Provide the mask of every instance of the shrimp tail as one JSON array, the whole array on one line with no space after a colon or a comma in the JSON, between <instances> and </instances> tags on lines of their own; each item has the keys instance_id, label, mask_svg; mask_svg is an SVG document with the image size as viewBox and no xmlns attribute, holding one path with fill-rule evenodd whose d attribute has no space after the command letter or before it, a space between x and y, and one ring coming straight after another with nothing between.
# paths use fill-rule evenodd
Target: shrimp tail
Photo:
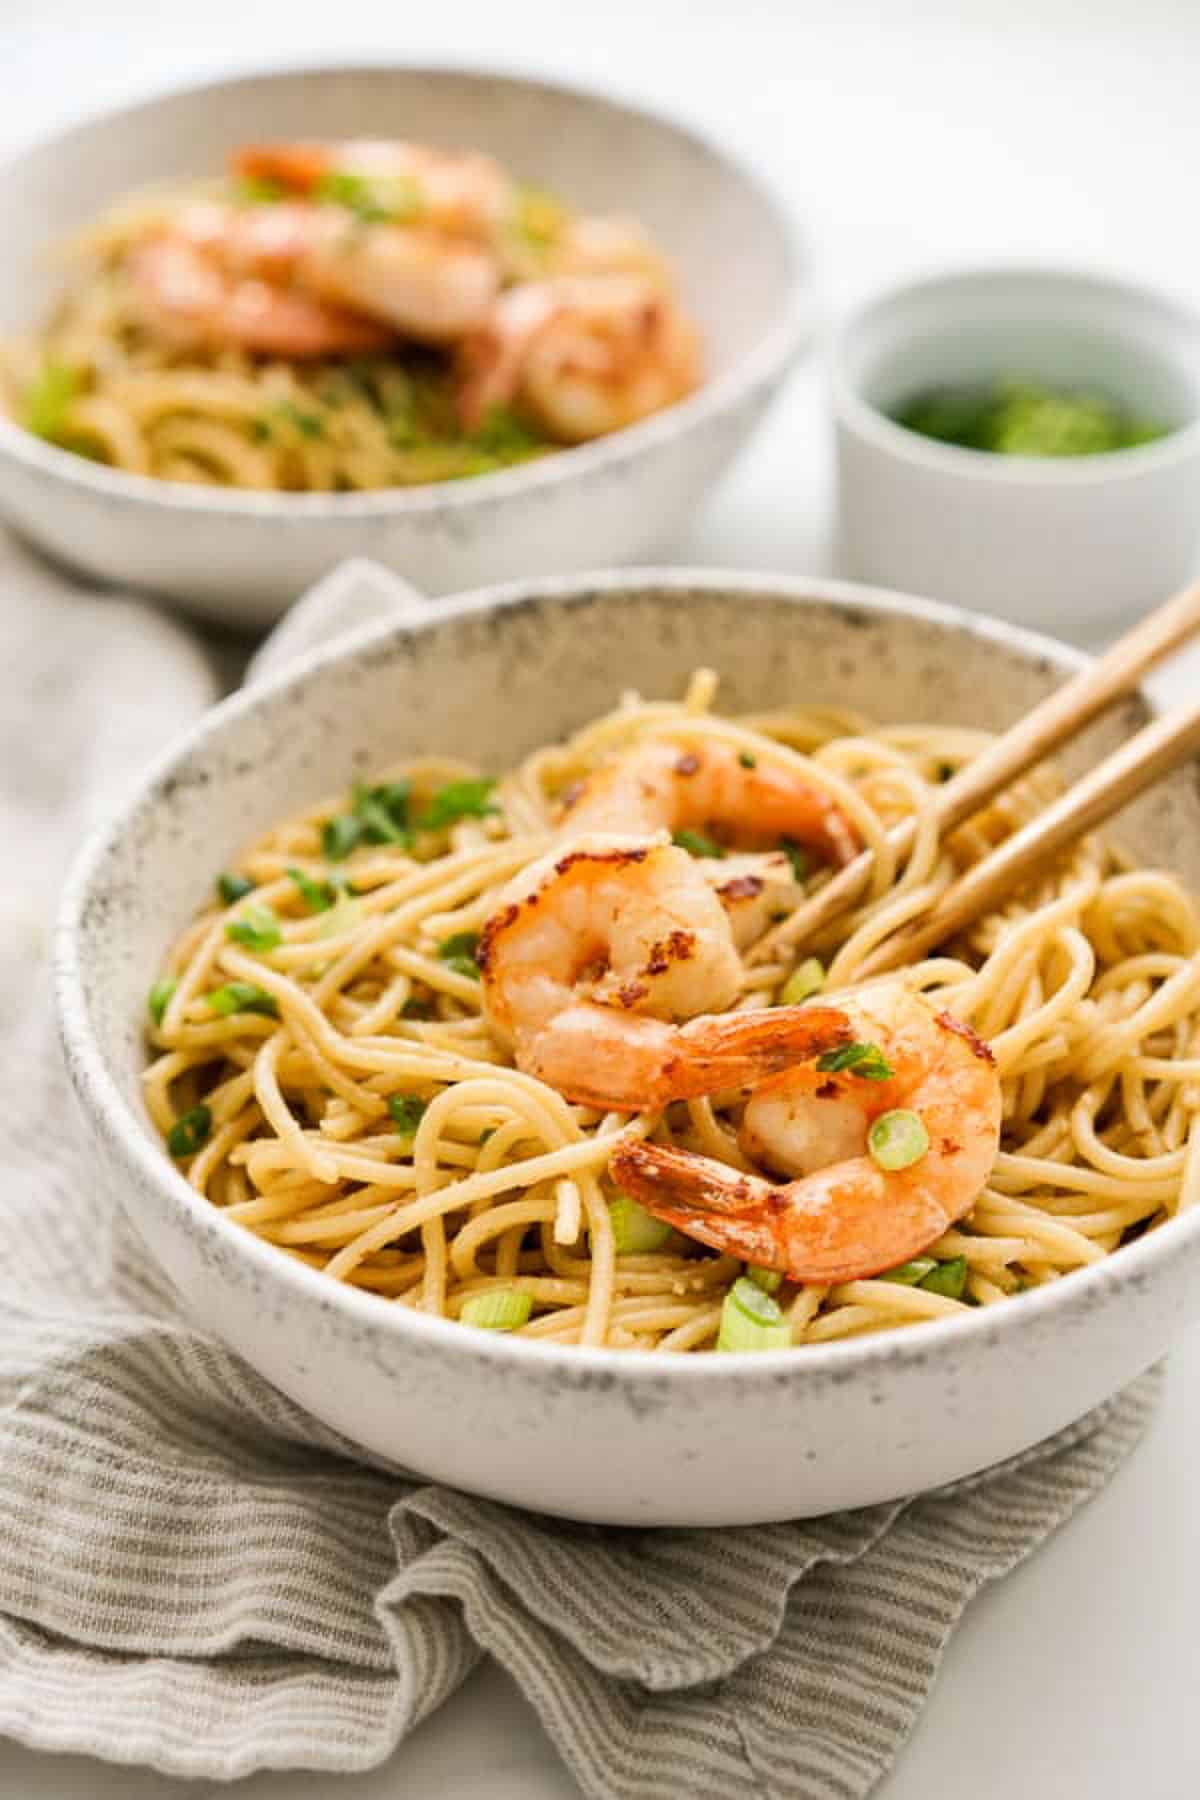
<instances>
[{"instance_id":1,"label":"shrimp tail","mask_svg":"<svg viewBox=\"0 0 1200 1800\"><path fill-rule=\"evenodd\" d=\"M829 1006L798 1005L695 1018L677 1031L673 1053L665 1061L662 1073L662 1094L649 1102L658 1105L669 1099L688 1099L759 1083L770 1076L845 1045L854 1035L846 1013Z\"/></svg>"},{"instance_id":2,"label":"shrimp tail","mask_svg":"<svg viewBox=\"0 0 1200 1800\"><path fill-rule=\"evenodd\" d=\"M781 1262L778 1245L769 1226L754 1215L765 1207L771 1190L769 1184L757 1176L743 1174L714 1159L654 1142L636 1140L620 1143L610 1159L609 1172L614 1182L655 1217L710 1247L768 1268Z\"/></svg>"}]
</instances>

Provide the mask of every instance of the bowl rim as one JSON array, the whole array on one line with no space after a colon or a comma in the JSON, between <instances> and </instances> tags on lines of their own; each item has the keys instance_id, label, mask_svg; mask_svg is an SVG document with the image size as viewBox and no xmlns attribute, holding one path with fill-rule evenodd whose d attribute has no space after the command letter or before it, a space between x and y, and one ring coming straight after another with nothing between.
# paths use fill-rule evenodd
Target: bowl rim
<instances>
[{"instance_id":1,"label":"bowl rim","mask_svg":"<svg viewBox=\"0 0 1200 1800\"><path fill-rule=\"evenodd\" d=\"M23 143L0 163L0 178L20 178L22 164L96 128L112 127L131 115L180 101L268 82L327 77L341 80L397 74L501 84L600 106L667 130L737 177L756 198L776 232L787 263L787 279L778 299L777 314L765 333L728 368L705 380L695 392L636 424L521 465L455 481L346 493L278 493L172 481L110 468L46 442L0 412L0 453L48 478L78 487L100 498L192 514L311 522L413 516L502 502L514 494L548 492L571 478L603 473L640 457L728 412L760 388L781 380L815 333L818 311L810 239L776 182L707 130L663 107L629 97L612 84L602 87L552 79L514 65L390 58L373 61L280 61L154 88L136 98L82 113L43 135Z\"/></svg>"},{"instance_id":2,"label":"bowl rim","mask_svg":"<svg viewBox=\"0 0 1200 1800\"><path fill-rule=\"evenodd\" d=\"M1050 282L1119 298L1143 315L1144 323L1130 335L1152 336L1155 315L1169 314L1194 340L1198 388L1200 384L1200 311L1171 289L1161 289L1099 266L1016 260L938 268L886 287L859 304L837 328L830 351L831 388L838 423L892 458L964 480L1013 486L1078 487L1139 478L1200 453L1200 405L1194 416L1161 438L1144 444L1094 455L1054 457L989 452L928 438L898 423L865 397L849 367L856 338L877 318L885 317L918 297L944 295L950 308L957 294L1009 281Z\"/></svg>"},{"instance_id":3,"label":"bowl rim","mask_svg":"<svg viewBox=\"0 0 1200 1800\"><path fill-rule=\"evenodd\" d=\"M692 591L782 600L911 619L997 645L1070 675L1094 661L1089 655L1043 634L954 606L852 582L726 569L646 566L494 584L441 601L424 617L372 623L302 655L284 669L226 697L171 742L126 791L84 843L67 877L55 925L52 964L56 1019L72 1084L95 1132L190 1229L215 1242L285 1294L405 1345L471 1364L480 1356L513 1370L578 1386L615 1378L638 1387L698 1382L736 1388L783 1381L844 1381L859 1373L903 1372L957 1349L988 1349L1064 1318L1078 1318L1095 1306L1136 1287L1187 1244L1200 1249L1200 1208L1170 1220L1121 1250L1005 1305L974 1309L964 1317L924 1321L920 1330L892 1330L837 1342L730 1357L715 1355L661 1357L652 1352L554 1344L466 1329L457 1322L379 1303L379 1297L325 1277L232 1223L188 1183L146 1131L100 1054L84 997L81 926L94 883L127 830L196 754L282 692L345 664L375 644L434 631L445 621L514 612L547 602L567 608L632 593ZM1135 695L1153 714L1153 700L1140 688Z\"/></svg>"}]
</instances>

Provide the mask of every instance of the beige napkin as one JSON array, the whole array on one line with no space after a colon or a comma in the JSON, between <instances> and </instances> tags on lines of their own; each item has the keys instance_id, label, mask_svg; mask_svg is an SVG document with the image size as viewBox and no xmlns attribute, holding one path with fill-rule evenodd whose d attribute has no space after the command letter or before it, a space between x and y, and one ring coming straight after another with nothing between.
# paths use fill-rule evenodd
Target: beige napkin
<instances>
[{"instance_id":1,"label":"beige napkin","mask_svg":"<svg viewBox=\"0 0 1200 1800\"><path fill-rule=\"evenodd\" d=\"M0 1162L0 1730L31 1745L153 1765L176 1774L225 1779L267 1766L352 1771L377 1763L490 1652L513 1673L586 1794L632 1800L865 1795L910 1731L957 1619L980 1585L1008 1571L1102 1486L1139 1437L1158 1389L1153 1373L1039 1452L952 1492L803 1523L723 1531L619 1531L561 1524L366 1467L226 1350L179 1321L165 1284L140 1261L83 1143L52 1038L44 952L60 877L86 826L167 735L210 700L215 682L196 640L146 609L78 590L13 546L0 541L0 829L9 873L0 900L0 1048L6 1099Z\"/></svg>"}]
</instances>

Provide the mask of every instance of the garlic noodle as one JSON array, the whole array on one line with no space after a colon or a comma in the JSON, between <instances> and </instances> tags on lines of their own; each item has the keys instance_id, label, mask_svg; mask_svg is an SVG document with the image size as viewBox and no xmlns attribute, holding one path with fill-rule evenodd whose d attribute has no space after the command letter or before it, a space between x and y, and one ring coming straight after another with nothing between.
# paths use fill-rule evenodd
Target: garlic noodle
<instances>
[{"instance_id":1,"label":"garlic noodle","mask_svg":"<svg viewBox=\"0 0 1200 1800\"><path fill-rule=\"evenodd\" d=\"M826 1001L852 986L869 951L1053 796L1056 778L1040 770L943 840L934 821L936 787L989 741L983 733L943 725L878 727L849 712L813 707L731 720L711 712L716 679L701 671L680 704L631 697L563 744L543 747L493 785L462 764L428 757L288 820L253 844L221 878L221 896L179 938L151 995L148 1110L192 1184L233 1221L311 1267L398 1304L455 1319L482 1296L526 1296L508 1322L525 1338L677 1352L714 1347L724 1299L743 1265L672 1233L654 1248L631 1247L606 1164L618 1138L641 1133L745 1167L734 1133L744 1095L678 1103L660 1115L599 1114L515 1069L482 1020L474 944L506 881L549 847L563 793L609 752L648 736L719 737L753 754L800 758L878 855L872 885L856 909L774 961L745 965L741 1008L777 1004L798 962L821 961ZM970 1212L926 1253L955 1280L857 1280L827 1289L785 1283L776 1294L798 1347L992 1305L1100 1259L1200 1197L1200 922L1179 881L1091 838L949 949L902 974L989 1041L1003 1085L1004 1139L991 1176ZM919 821L913 853L900 868L886 848L887 829L907 813Z\"/></svg>"}]
</instances>

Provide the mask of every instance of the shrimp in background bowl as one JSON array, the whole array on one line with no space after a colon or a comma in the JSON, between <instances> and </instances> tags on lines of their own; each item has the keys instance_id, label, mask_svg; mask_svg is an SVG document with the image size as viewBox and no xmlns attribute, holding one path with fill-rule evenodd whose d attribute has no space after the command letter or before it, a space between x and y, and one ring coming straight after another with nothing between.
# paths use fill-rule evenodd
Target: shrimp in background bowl
<instances>
[{"instance_id":1,"label":"shrimp in background bowl","mask_svg":"<svg viewBox=\"0 0 1200 1800\"><path fill-rule=\"evenodd\" d=\"M491 156L391 139L298 139L235 147L226 179L129 196L96 222L73 246L67 289L51 319L30 339L0 345L0 401L21 425L58 446L135 473L172 480L273 490L366 490L458 478L506 468L622 430L685 398L703 379L701 344L663 253L635 217L580 214L559 197L525 185Z\"/></svg>"}]
</instances>

